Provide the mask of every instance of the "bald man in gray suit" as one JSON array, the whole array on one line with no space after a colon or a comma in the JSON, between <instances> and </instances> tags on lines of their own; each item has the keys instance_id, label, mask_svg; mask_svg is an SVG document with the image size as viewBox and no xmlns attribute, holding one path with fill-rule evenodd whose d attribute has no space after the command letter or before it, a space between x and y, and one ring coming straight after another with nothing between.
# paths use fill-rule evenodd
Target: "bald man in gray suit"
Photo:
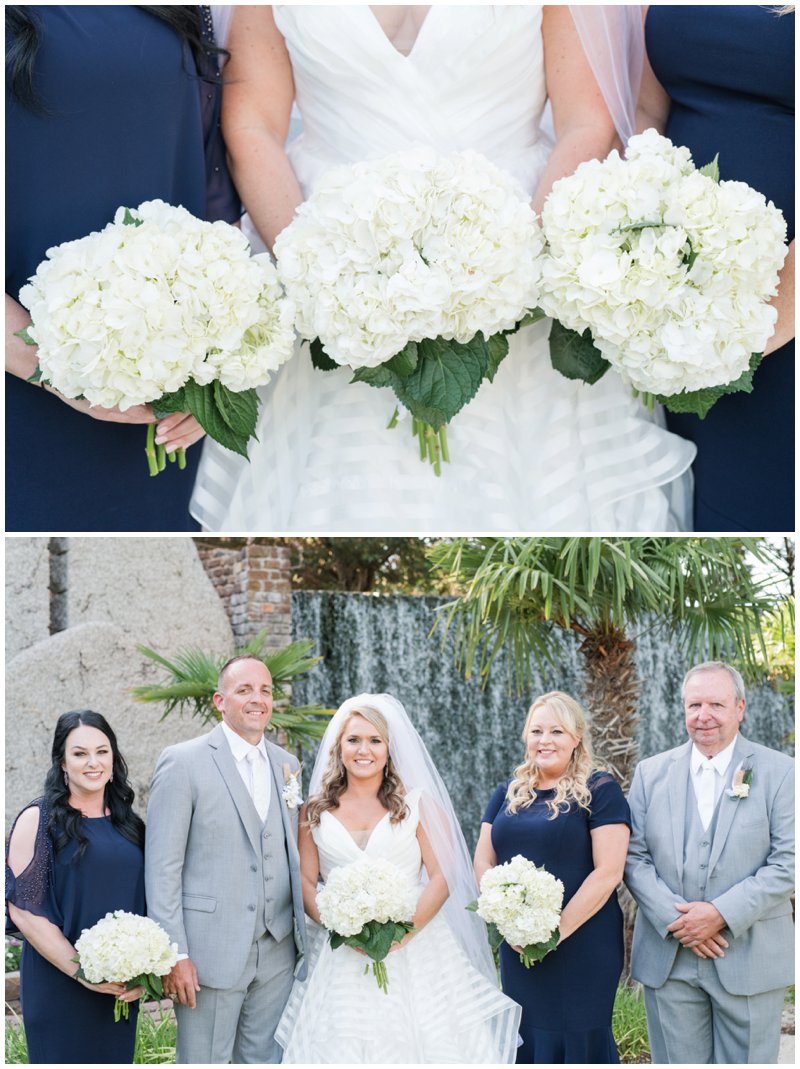
<instances>
[{"instance_id":1,"label":"bald man in gray suit","mask_svg":"<svg viewBox=\"0 0 800 1069\"><path fill-rule=\"evenodd\" d=\"M644 985L652 1061L662 1063L775 1063L778 1055L781 1013L786 985L793 983L794 935L790 897L794 887L794 762L788 755L748 741L738 732L745 708L744 686L738 671L719 661L691 668L684 681L683 695L689 742L638 764L629 796L633 826L624 880L638 905L632 952L631 974Z\"/></svg>"},{"instance_id":2,"label":"bald man in gray suit","mask_svg":"<svg viewBox=\"0 0 800 1069\"><path fill-rule=\"evenodd\" d=\"M178 945L180 959L164 982L165 991L174 998L177 1023L177 1063L278 1063L282 1056L274 1032L289 996L295 972L303 976L304 916L297 844L297 807L289 808L283 796L284 780L298 770L297 758L263 738L272 713L272 679L261 659L246 655L232 659L222 669L214 699L223 721L205 736L167 748L158 760L149 799L146 846L146 888L148 911Z\"/></svg>"}]
</instances>

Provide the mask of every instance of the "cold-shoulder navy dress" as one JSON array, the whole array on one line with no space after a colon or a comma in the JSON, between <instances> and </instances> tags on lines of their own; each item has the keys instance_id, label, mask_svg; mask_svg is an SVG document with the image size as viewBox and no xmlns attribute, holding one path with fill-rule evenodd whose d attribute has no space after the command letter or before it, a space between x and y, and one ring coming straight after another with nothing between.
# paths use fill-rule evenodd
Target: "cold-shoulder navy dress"
<instances>
[{"instance_id":1,"label":"cold-shoulder navy dress","mask_svg":"<svg viewBox=\"0 0 800 1069\"><path fill-rule=\"evenodd\" d=\"M15 878L6 864L6 899L22 909L51 920L74 945L83 930L91 927L110 911L121 910L143 915L145 911L143 850L122 835L113 825L110 817L83 818L82 829L89 841L83 857L75 859L78 844L73 841L56 853L45 830L46 817L41 803L32 803L41 807L34 857L29 866ZM21 1005L30 1062L66 1064L133 1063L138 1003L129 1004L129 1020L114 1021L114 997L91 991L53 966L25 941L21 961Z\"/></svg>"},{"instance_id":2,"label":"cold-shoulder navy dress","mask_svg":"<svg viewBox=\"0 0 800 1069\"><path fill-rule=\"evenodd\" d=\"M645 23L646 45L652 69L672 101L665 133L674 143L688 146L698 167L707 163L718 153L721 179L745 181L781 209L787 220L789 241L794 237L794 13L780 14L778 5L650 5ZM754 377L754 392L724 396L703 420L688 414L667 414L668 429L696 443L694 527L696 531L753 532L794 530L794 342L766 356Z\"/></svg>"},{"instance_id":3,"label":"cold-shoulder navy dress","mask_svg":"<svg viewBox=\"0 0 800 1069\"><path fill-rule=\"evenodd\" d=\"M523 1008L520 1032L523 1042L517 1052L517 1063L603 1064L620 1062L611 1027L614 1000L623 965L623 917L614 892L600 910L540 962L526 970L517 952L504 942L500 948L502 990ZM499 865L519 854L544 867L563 882L565 906L593 869L591 830L607 824L630 824L629 806L617 781L609 773L595 773L590 778L591 814L571 802L569 810L551 820L547 801L554 797L554 790L540 790L532 804L510 815L505 807L508 782L498 785L483 815L483 821L492 825L491 840Z\"/></svg>"},{"instance_id":4,"label":"cold-shoulder navy dress","mask_svg":"<svg viewBox=\"0 0 800 1069\"><path fill-rule=\"evenodd\" d=\"M150 12L134 6L28 6L41 43L33 65L33 85L46 112L38 113L6 93L6 292L15 299L50 247L103 228L119 205L132 206L155 197L184 207L199 217L237 219L239 207L226 174L218 123L220 84L199 79L191 51L172 27ZM146 425L104 422L77 411L41 388L6 374L6 530L17 531L184 531L198 528L187 510L202 445L187 449L187 470L170 463L158 477L149 477L144 451ZM208 55L207 77L216 77L216 57Z\"/></svg>"}]
</instances>

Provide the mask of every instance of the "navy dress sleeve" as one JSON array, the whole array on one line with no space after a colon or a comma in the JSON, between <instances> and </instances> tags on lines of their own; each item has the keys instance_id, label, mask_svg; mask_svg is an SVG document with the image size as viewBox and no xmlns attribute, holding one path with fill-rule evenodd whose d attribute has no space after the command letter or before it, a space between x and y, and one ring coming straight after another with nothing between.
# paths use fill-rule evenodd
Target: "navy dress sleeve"
<instances>
[{"instance_id":1,"label":"navy dress sleeve","mask_svg":"<svg viewBox=\"0 0 800 1069\"><path fill-rule=\"evenodd\" d=\"M48 815L42 799L33 802L22 811L15 820L9 836L9 845L20 816L30 808L37 807L39 812L39 821L35 840L33 857L25 869L15 876L8 864L8 847L6 851L6 902L35 915L45 917L61 928L62 919L49 894L51 883L53 858L50 838L47 832ZM6 909L6 934L20 936Z\"/></svg>"},{"instance_id":2,"label":"navy dress sleeve","mask_svg":"<svg viewBox=\"0 0 800 1069\"><path fill-rule=\"evenodd\" d=\"M630 830L631 826L630 808L619 783L610 773L598 773L588 781L592 792L591 811L588 821L589 829L612 824L625 824Z\"/></svg>"}]
</instances>

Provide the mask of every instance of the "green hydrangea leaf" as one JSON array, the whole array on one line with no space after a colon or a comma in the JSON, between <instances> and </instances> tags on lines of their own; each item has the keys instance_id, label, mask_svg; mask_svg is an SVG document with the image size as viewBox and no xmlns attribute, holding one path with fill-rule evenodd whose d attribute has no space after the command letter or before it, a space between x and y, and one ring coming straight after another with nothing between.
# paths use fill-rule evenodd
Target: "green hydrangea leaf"
<instances>
[{"instance_id":1,"label":"green hydrangea leaf","mask_svg":"<svg viewBox=\"0 0 800 1069\"><path fill-rule=\"evenodd\" d=\"M21 338L26 345L35 345L39 343L29 334L29 328L34 324L29 324L20 330L15 332L15 336ZM38 381L32 377L27 380L30 381ZM39 371L38 367L36 371Z\"/></svg>"},{"instance_id":2,"label":"green hydrangea leaf","mask_svg":"<svg viewBox=\"0 0 800 1069\"><path fill-rule=\"evenodd\" d=\"M393 385L397 397L414 416L438 430L474 397L489 369L490 362L488 345L482 334L478 333L467 343L441 339L425 340L418 344L418 363L413 373L405 379L398 379Z\"/></svg>"},{"instance_id":3,"label":"green hydrangea leaf","mask_svg":"<svg viewBox=\"0 0 800 1069\"><path fill-rule=\"evenodd\" d=\"M155 415L160 419L175 412L181 411L185 411L187 407L185 392L183 388L173 392L165 394L151 404Z\"/></svg>"},{"instance_id":4,"label":"green hydrangea leaf","mask_svg":"<svg viewBox=\"0 0 800 1069\"><path fill-rule=\"evenodd\" d=\"M143 220L134 216L126 206L122 221L122 225L131 225L137 227L143 225Z\"/></svg>"},{"instance_id":5,"label":"green hydrangea leaf","mask_svg":"<svg viewBox=\"0 0 800 1069\"><path fill-rule=\"evenodd\" d=\"M372 368L364 367L355 371L351 382L363 382L376 387L394 387L395 383L409 377L417 367L418 361L418 348L416 342L409 342L399 353L382 364Z\"/></svg>"},{"instance_id":6,"label":"green hydrangea leaf","mask_svg":"<svg viewBox=\"0 0 800 1069\"><path fill-rule=\"evenodd\" d=\"M489 358L489 365L486 376L491 383L503 359L507 356L509 349L508 335L500 333L490 337L487 342Z\"/></svg>"},{"instance_id":7,"label":"green hydrangea leaf","mask_svg":"<svg viewBox=\"0 0 800 1069\"><path fill-rule=\"evenodd\" d=\"M241 428L250 426L247 416L248 402L244 401L239 412L237 402L232 402L229 398L225 398L225 415L220 409L215 389L219 384L215 382L202 386L191 380L184 386L185 392L186 407L196 418L208 435L225 447L247 458L247 447L248 435L230 424L238 424L238 417L241 416ZM241 397L244 395L234 395L230 392L233 397Z\"/></svg>"},{"instance_id":8,"label":"green hydrangea leaf","mask_svg":"<svg viewBox=\"0 0 800 1069\"><path fill-rule=\"evenodd\" d=\"M214 392L214 399L222 417L234 433L248 437L255 437L258 414L258 396L256 390L252 388L242 391L234 391L227 387L217 380L213 382Z\"/></svg>"},{"instance_id":9,"label":"green hydrangea leaf","mask_svg":"<svg viewBox=\"0 0 800 1069\"><path fill-rule=\"evenodd\" d=\"M668 410L675 413L693 413L703 420L714 404L724 395L739 392L751 393L753 389L753 375L763 358L763 354L752 354L749 368L737 379L727 384L694 391L688 391L668 396L656 395L656 399Z\"/></svg>"},{"instance_id":10,"label":"green hydrangea leaf","mask_svg":"<svg viewBox=\"0 0 800 1069\"><path fill-rule=\"evenodd\" d=\"M543 309L537 307L527 312L520 321L511 333L513 333L520 328L537 322L546 317L546 314Z\"/></svg>"},{"instance_id":11,"label":"green hydrangea leaf","mask_svg":"<svg viewBox=\"0 0 800 1069\"><path fill-rule=\"evenodd\" d=\"M340 366L326 354L321 342L318 338L311 341L309 346L312 364L317 370L326 371L336 370Z\"/></svg>"},{"instance_id":12,"label":"green hydrangea leaf","mask_svg":"<svg viewBox=\"0 0 800 1069\"><path fill-rule=\"evenodd\" d=\"M551 363L553 368L569 379L578 380L593 384L600 380L609 368L610 364L595 346L589 328L581 334L565 327L557 320L553 320L549 340Z\"/></svg>"},{"instance_id":13,"label":"green hydrangea leaf","mask_svg":"<svg viewBox=\"0 0 800 1069\"><path fill-rule=\"evenodd\" d=\"M711 178L713 181L718 183L720 180L720 175L718 163L719 158L719 154L717 153L712 161L700 168L698 168L699 173Z\"/></svg>"},{"instance_id":14,"label":"green hydrangea leaf","mask_svg":"<svg viewBox=\"0 0 800 1069\"><path fill-rule=\"evenodd\" d=\"M365 367L360 368L355 371L353 376L350 382L362 382L375 387L394 387L395 383L400 381L399 377L392 372L386 363L373 368Z\"/></svg>"}]
</instances>

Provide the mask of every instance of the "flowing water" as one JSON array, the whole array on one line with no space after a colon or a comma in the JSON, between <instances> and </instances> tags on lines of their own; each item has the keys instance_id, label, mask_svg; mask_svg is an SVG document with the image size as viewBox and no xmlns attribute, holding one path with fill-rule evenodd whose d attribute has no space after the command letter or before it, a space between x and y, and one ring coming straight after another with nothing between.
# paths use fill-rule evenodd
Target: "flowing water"
<instances>
[{"instance_id":1,"label":"flowing water","mask_svg":"<svg viewBox=\"0 0 800 1069\"><path fill-rule=\"evenodd\" d=\"M577 636L557 631L555 664L542 673L534 665L532 688L520 697L511 687L507 661L501 653L483 690L477 681L465 680L455 667L452 641L442 643L441 630L430 633L444 599L435 597L391 596L320 592L297 592L292 599L293 638L311 638L324 661L293 686L295 704L318 703L335 708L346 698L362 692L389 692L402 702L427 745L447 785L470 848L475 844L483 809L496 785L507 778L524 756L521 734L531 697L558 688L582 699L584 682ZM636 636L636 662L642 682L638 739L642 758L683 742L686 738L679 689L687 665L677 645L664 634L644 631ZM742 733L761 744L792 751L786 740L794 727L790 702L766 686L749 690ZM313 753L304 756L307 772L313 764ZM596 739L596 748L602 753L602 740Z\"/></svg>"}]
</instances>

